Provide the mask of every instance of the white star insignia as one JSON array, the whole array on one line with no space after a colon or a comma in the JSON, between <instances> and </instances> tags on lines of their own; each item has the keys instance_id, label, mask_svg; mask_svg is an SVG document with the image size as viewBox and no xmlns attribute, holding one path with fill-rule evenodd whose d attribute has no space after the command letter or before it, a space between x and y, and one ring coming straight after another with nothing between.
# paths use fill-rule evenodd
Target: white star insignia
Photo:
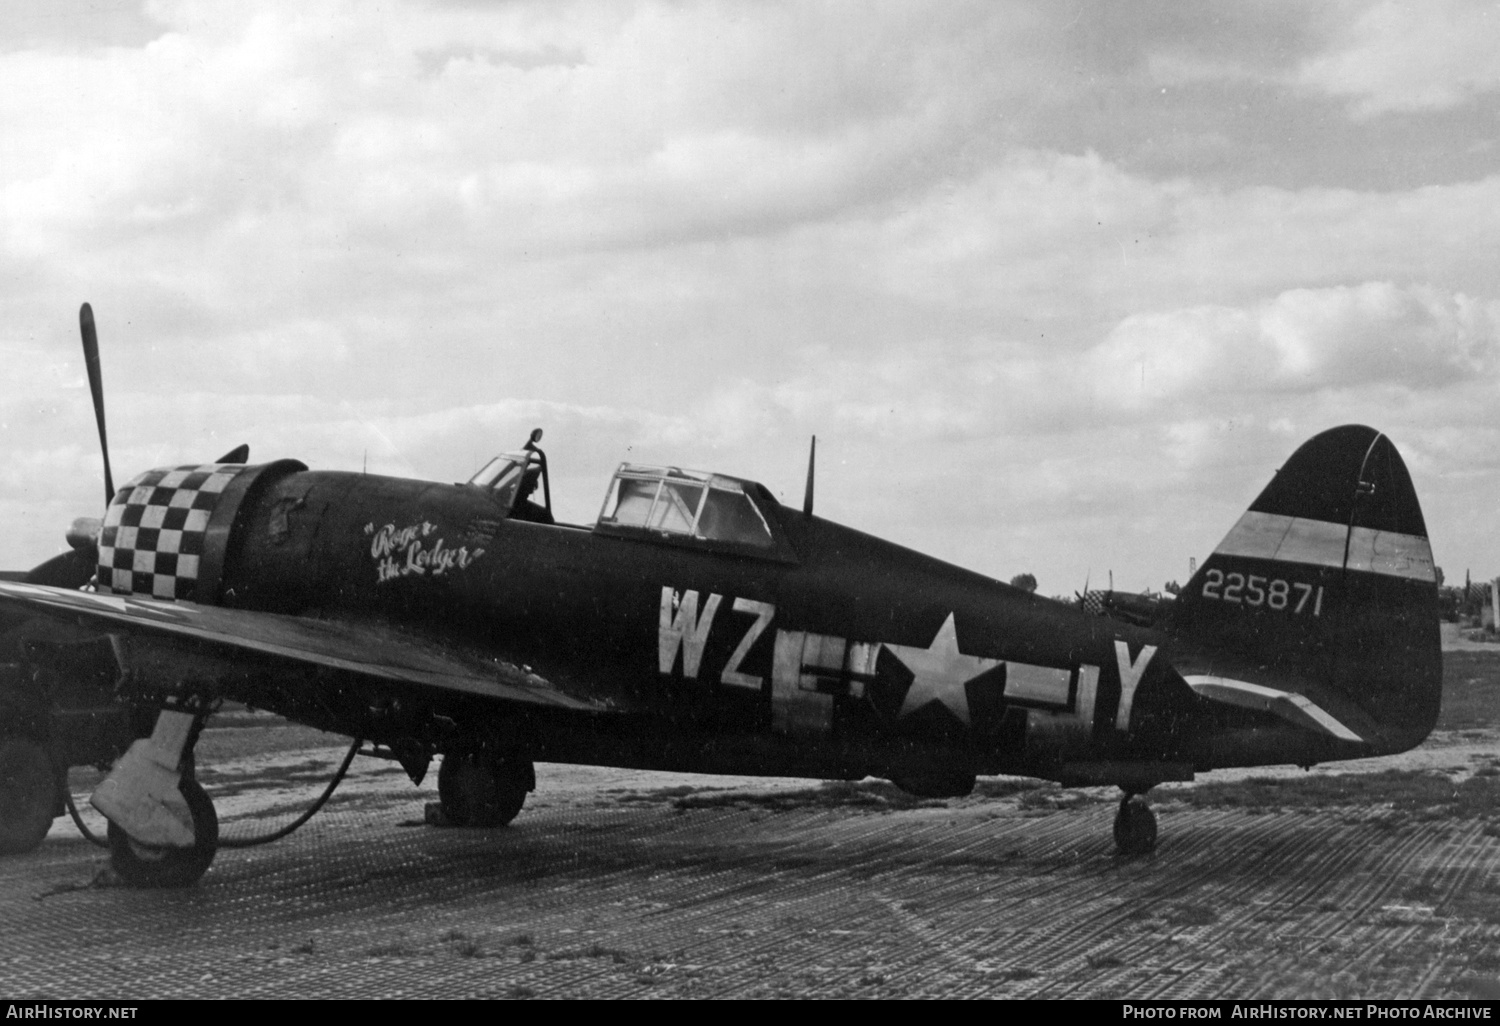
<instances>
[{"instance_id":1,"label":"white star insignia","mask_svg":"<svg viewBox=\"0 0 1500 1026\"><path fill-rule=\"evenodd\" d=\"M954 614L950 613L929 646L923 648L885 643L884 647L892 652L913 674L913 681L905 696L899 715L904 716L933 702L939 702L966 724L970 724L970 713L965 684L1000 664L1000 660L965 655L959 651Z\"/></svg>"}]
</instances>

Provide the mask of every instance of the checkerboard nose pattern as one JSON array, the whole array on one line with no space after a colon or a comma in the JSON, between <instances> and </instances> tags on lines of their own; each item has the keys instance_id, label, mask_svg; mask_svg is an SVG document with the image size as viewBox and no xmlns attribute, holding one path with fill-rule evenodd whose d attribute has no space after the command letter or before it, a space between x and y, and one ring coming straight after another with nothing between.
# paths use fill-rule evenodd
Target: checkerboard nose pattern
<instances>
[{"instance_id":1,"label":"checkerboard nose pattern","mask_svg":"<svg viewBox=\"0 0 1500 1026\"><path fill-rule=\"evenodd\" d=\"M140 475L118 491L107 512L99 545L98 583L101 590L171 599L190 597L198 577L210 515L227 485L246 467L232 464L205 464L153 470Z\"/></svg>"}]
</instances>

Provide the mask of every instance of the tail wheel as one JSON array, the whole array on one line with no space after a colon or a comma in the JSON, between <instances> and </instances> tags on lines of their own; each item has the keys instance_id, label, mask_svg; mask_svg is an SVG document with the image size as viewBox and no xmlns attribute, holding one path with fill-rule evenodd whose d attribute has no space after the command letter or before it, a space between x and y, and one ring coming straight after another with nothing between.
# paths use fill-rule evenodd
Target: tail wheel
<instances>
[{"instance_id":1,"label":"tail wheel","mask_svg":"<svg viewBox=\"0 0 1500 1026\"><path fill-rule=\"evenodd\" d=\"M1128 795L1121 802L1114 824L1114 838L1120 854L1135 856L1147 854L1154 850L1157 838L1157 824L1153 811L1142 801Z\"/></svg>"},{"instance_id":2,"label":"tail wheel","mask_svg":"<svg viewBox=\"0 0 1500 1026\"><path fill-rule=\"evenodd\" d=\"M206 872L215 856L218 844L218 821L212 801L197 781L185 776L178 787L191 813L195 840L193 846L184 848L146 846L132 839L122 828L111 822L108 831L112 867L127 885L140 888L174 888L191 886Z\"/></svg>"},{"instance_id":3,"label":"tail wheel","mask_svg":"<svg viewBox=\"0 0 1500 1026\"><path fill-rule=\"evenodd\" d=\"M522 808L527 793L535 787L534 767L529 760L502 760L478 754L449 753L444 756L438 775L438 789L444 818L456 826L483 828L502 826L512 821Z\"/></svg>"},{"instance_id":4,"label":"tail wheel","mask_svg":"<svg viewBox=\"0 0 1500 1026\"><path fill-rule=\"evenodd\" d=\"M0 854L17 854L30 851L37 847L50 829L59 801L56 772L48 755L41 746L26 738L12 736L0 739Z\"/></svg>"}]
</instances>

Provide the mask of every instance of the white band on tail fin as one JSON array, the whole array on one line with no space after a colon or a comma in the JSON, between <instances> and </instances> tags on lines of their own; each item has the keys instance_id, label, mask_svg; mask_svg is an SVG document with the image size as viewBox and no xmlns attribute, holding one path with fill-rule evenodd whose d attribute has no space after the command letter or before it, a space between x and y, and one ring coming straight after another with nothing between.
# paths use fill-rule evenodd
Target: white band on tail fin
<instances>
[{"instance_id":1,"label":"white band on tail fin","mask_svg":"<svg viewBox=\"0 0 1500 1026\"><path fill-rule=\"evenodd\" d=\"M1346 555L1348 569L1428 582L1436 581L1430 542L1424 537L1317 520L1253 511L1245 513L1216 550L1216 554L1344 568Z\"/></svg>"}]
</instances>

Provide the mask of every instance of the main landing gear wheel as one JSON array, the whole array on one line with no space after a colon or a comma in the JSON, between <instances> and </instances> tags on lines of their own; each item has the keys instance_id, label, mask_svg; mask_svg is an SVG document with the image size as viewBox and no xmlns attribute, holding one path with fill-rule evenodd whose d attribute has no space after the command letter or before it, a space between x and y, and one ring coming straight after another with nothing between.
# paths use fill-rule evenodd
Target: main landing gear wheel
<instances>
[{"instance_id":1,"label":"main landing gear wheel","mask_svg":"<svg viewBox=\"0 0 1500 1026\"><path fill-rule=\"evenodd\" d=\"M1131 856L1148 854L1154 849L1157 838L1157 827L1155 815L1146 804L1132 795L1127 794L1121 801L1114 823L1114 837L1119 853Z\"/></svg>"},{"instance_id":2,"label":"main landing gear wheel","mask_svg":"<svg viewBox=\"0 0 1500 1026\"><path fill-rule=\"evenodd\" d=\"M183 776L178 788L191 812L195 841L193 846L184 848L146 846L132 839L122 828L111 822L108 831L112 867L127 885L140 888L174 888L191 886L206 872L215 856L218 844L218 821L212 801L197 781Z\"/></svg>"},{"instance_id":3,"label":"main landing gear wheel","mask_svg":"<svg viewBox=\"0 0 1500 1026\"><path fill-rule=\"evenodd\" d=\"M18 854L30 851L37 847L50 829L58 804L56 776L51 760L41 746L26 738L12 736L0 739L0 854Z\"/></svg>"},{"instance_id":4,"label":"main landing gear wheel","mask_svg":"<svg viewBox=\"0 0 1500 1026\"><path fill-rule=\"evenodd\" d=\"M527 793L535 787L534 767L529 760L500 760L475 754L445 753L438 775L438 788L443 816L451 824L462 827L487 828L502 826L512 821L522 808Z\"/></svg>"}]
</instances>

